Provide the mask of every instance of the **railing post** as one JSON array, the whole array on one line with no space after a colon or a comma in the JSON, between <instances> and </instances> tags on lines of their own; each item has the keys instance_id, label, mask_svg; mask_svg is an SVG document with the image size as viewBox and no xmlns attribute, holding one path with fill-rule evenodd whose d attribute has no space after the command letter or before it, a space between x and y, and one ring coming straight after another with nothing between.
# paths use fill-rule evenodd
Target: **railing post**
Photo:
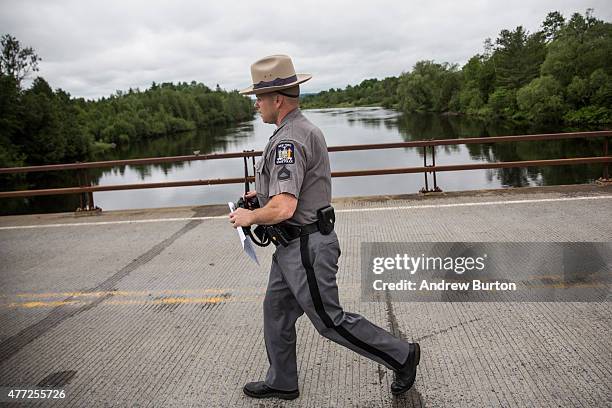
<instances>
[{"instance_id":1,"label":"railing post","mask_svg":"<svg viewBox=\"0 0 612 408\"><path fill-rule=\"evenodd\" d=\"M83 192L79 194L80 200L80 206L74 211L81 213L100 212L102 208L95 206L93 195L93 192L89 191L88 193ZM88 172L88 169L79 169L77 172L77 179L80 187L87 187L91 186L91 183Z\"/></svg>"},{"instance_id":2,"label":"railing post","mask_svg":"<svg viewBox=\"0 0 612 408\"><path fill-rule=\"evenodd\" d=\"M427 165L427 159L426 161L427 151L427 146L423 146L423 156L424 162L423 166L424 168L425 183L425 187L420 190L420 193L441 192L443 191L437 186L437 181L435 167L435 145L431 145L432 155L432 165ZM428 183L427 173L432 173L433 177L433 189L429 190ZM435 168L431 170L427 170L427 168Z\"/></svg>"},{"instance_id":3,"label":"railing post","mask_svg":"<svg viewBox=\"0 0 612 408\"><path fill-rule=\"evenodd\" d=\"M442 192L442 190L438 187L437 182L436 175L436 171L432 169L434 186L433 192ZM432 150L432 166L435 170L435 145L433 145L431 146Z\"/></svg>"},{"instance_id":4,"label":"railing post","mask_svg":"<svg viewBox=\"0 0 612 408\"><path fill-rule=\"evenodd\" d=\"M423 165L424 169L425 187L420 190L421 193L425 193L429 192L428 183L427 172L426 168L427 166L427 162L426 158L427 154L427 146L423 146Z\"/></svg>"},{"instance_id":5,"label":"railing post","mask_svg":"<svg viewBox=\"0 0 612 408\"><path fill-rule=\"evenodd\" d=\"M79 194L79 202L80 200L79 206L75 211L79 212L80 211L85 211L86 209L85 207L87 199L84 192L83 194L83 192ZM77 172L77 180L79 187L83 187L84 185L84 169L79 169ZM76 162L79 163L81 162Z\"/></svg>"},{"instance_id":6,"label":"railing post","mask_svg":"<svg viewBox=\"0 0 612 408\"><path fill-rule=\"evenodd\" d=\"M254 178L256 175L256 162L255 155L253 155L252 157L251 155L252 163ZM251 152L254 152L254 150L251 150Z\"/></svg>"},{"instance_id":7,"label":"railing post","mask_svg":"<svg viewBox=\"0 0 612 408\"><path fill-rule=\"evenodd\" d=\"M92 193L91 191L87 193L87 199L88 197L87 204L87 209L89 210L93 210L96 208L94 203L93 192ZM91 186L91 183L87 169L84 169L85 179L85 183L87 186Z\"/></svg>"},{"instance_id":8,"label":"railing post","mask_svg":"<svg viewBox=\"0 0 612 408\"><path fill-rule=\"evenodd\" d=\"M610 181L609 174L609 166L607 162L604 166L604 170L603 175L604 181ZM608 154L608 137L604 137L604 156L607 156Z\"/></svg>"},{"instance_id":9,"label":"railing post","mask_svg":"<svg viewBox=\"0 0 612 408\"><path fill-rule=\"evenodd\" d=\"M82 194L79 194L79 202L80 200L79 207L74 211L77 211L83 208L83 198ZM81 183L80 171L78 171L76 172L77 178L77 183L80 188L82 184Z\"/></svg>"}]
</instances>

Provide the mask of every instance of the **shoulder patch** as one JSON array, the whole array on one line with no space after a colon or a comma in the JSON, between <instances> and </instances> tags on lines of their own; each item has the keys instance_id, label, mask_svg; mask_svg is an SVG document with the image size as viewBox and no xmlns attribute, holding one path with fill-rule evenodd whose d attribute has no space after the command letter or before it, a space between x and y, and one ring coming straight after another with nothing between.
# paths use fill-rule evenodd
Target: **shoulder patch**
<instances>
[{"instance_id":1,"label":"shoulder patch","mask_svg":"<svg viewBox=\"0 0 612 408\"><path fill-rule=\"evenodd\" d=\"M294 151L295 153L294 144L289 142L281 142L276 146L275 159L275 164L277 165L294 164L295 162Z\"/></svg>"}]
</instances>

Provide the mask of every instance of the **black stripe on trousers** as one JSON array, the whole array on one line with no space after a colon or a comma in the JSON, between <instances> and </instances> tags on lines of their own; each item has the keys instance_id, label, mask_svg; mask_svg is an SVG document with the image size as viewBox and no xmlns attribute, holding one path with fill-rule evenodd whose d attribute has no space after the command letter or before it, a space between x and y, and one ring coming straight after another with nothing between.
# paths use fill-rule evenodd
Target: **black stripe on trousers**
<instances>
[{"instance_id":1,"label":"black stripe on trousers","mask_svg":"<svg viewBox=\"0 0 612 408\"><path fill-rule=\"evenodd\" d=\"M310 259L308 246L309 238L308 234L300 237L300 243L301 261L306 271L309 290L317 313L327 328L333 329L341 336L354 345L364 350L373 355L375 355L385 361L396 370L400 370L404 365L396 360L388 354L366 343L352 335L347 329L341 326L336 326L330 317L326 312L322 301L317 282L315 272Z\"/></svg>"}]
</instances>

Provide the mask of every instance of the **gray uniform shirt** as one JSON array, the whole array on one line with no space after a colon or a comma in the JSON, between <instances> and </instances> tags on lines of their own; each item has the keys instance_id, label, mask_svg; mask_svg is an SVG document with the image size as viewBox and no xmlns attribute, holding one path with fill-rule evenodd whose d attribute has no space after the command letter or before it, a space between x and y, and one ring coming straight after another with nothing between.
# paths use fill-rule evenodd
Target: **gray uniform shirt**
<instances>
[{"instance_id":1,"label":"gray uniform shirt","mask_svg":"<svg viewBox=\"0 0 612 408\"><path fill-rule=\"evenodd\" d=\"M327 147L323 134L320 129L313 124L296 108L284 117L281 123L270 138L260 159L256 164L256 188L258 201L262 207L275 195L282 193L290 193L298 199L297 207L293 216L285 222L292 225L303 225L312 223L317 220L317 210L331 204L331 174Z\"/></svg>"}]
</instances>

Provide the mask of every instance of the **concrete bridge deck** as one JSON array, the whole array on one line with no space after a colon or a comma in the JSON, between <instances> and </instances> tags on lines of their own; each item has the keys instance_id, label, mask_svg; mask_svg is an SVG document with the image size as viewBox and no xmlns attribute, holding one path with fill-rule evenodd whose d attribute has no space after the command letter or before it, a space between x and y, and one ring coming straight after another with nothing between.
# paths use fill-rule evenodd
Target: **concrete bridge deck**
<instances>
[{"instance_id":1,"label":"concrete bridge deck","mask_svg":"<svg viewBox=\"0 0 612 408\"><path fill-rule=\"evenodd\" d=\"M423 352L416 384L407 395L394 399L389 392L392 372L319 336L305 316L298 321L298 361L301 397L295 401L251 400L241 393L243 383L263 378L267 365L262 326L262 302L272 250L257 250L262 266L257 268L243 253L226 218L226 206L107 212L94 216L63 214L0 217L0 388L5 393L10 388L54 387L65 390L65 398L27 403L35 406L250 407L365 407L604 406L612 404L612 309L609 303L360 303L359 249L361 241L612 241L612 186L589 185L498 190L419 196L361 198L336 200L337 228L342 250L338 279L344 310L360 312L379 325L411 341L420 341Z\"/></svg>"}]
</instances>

